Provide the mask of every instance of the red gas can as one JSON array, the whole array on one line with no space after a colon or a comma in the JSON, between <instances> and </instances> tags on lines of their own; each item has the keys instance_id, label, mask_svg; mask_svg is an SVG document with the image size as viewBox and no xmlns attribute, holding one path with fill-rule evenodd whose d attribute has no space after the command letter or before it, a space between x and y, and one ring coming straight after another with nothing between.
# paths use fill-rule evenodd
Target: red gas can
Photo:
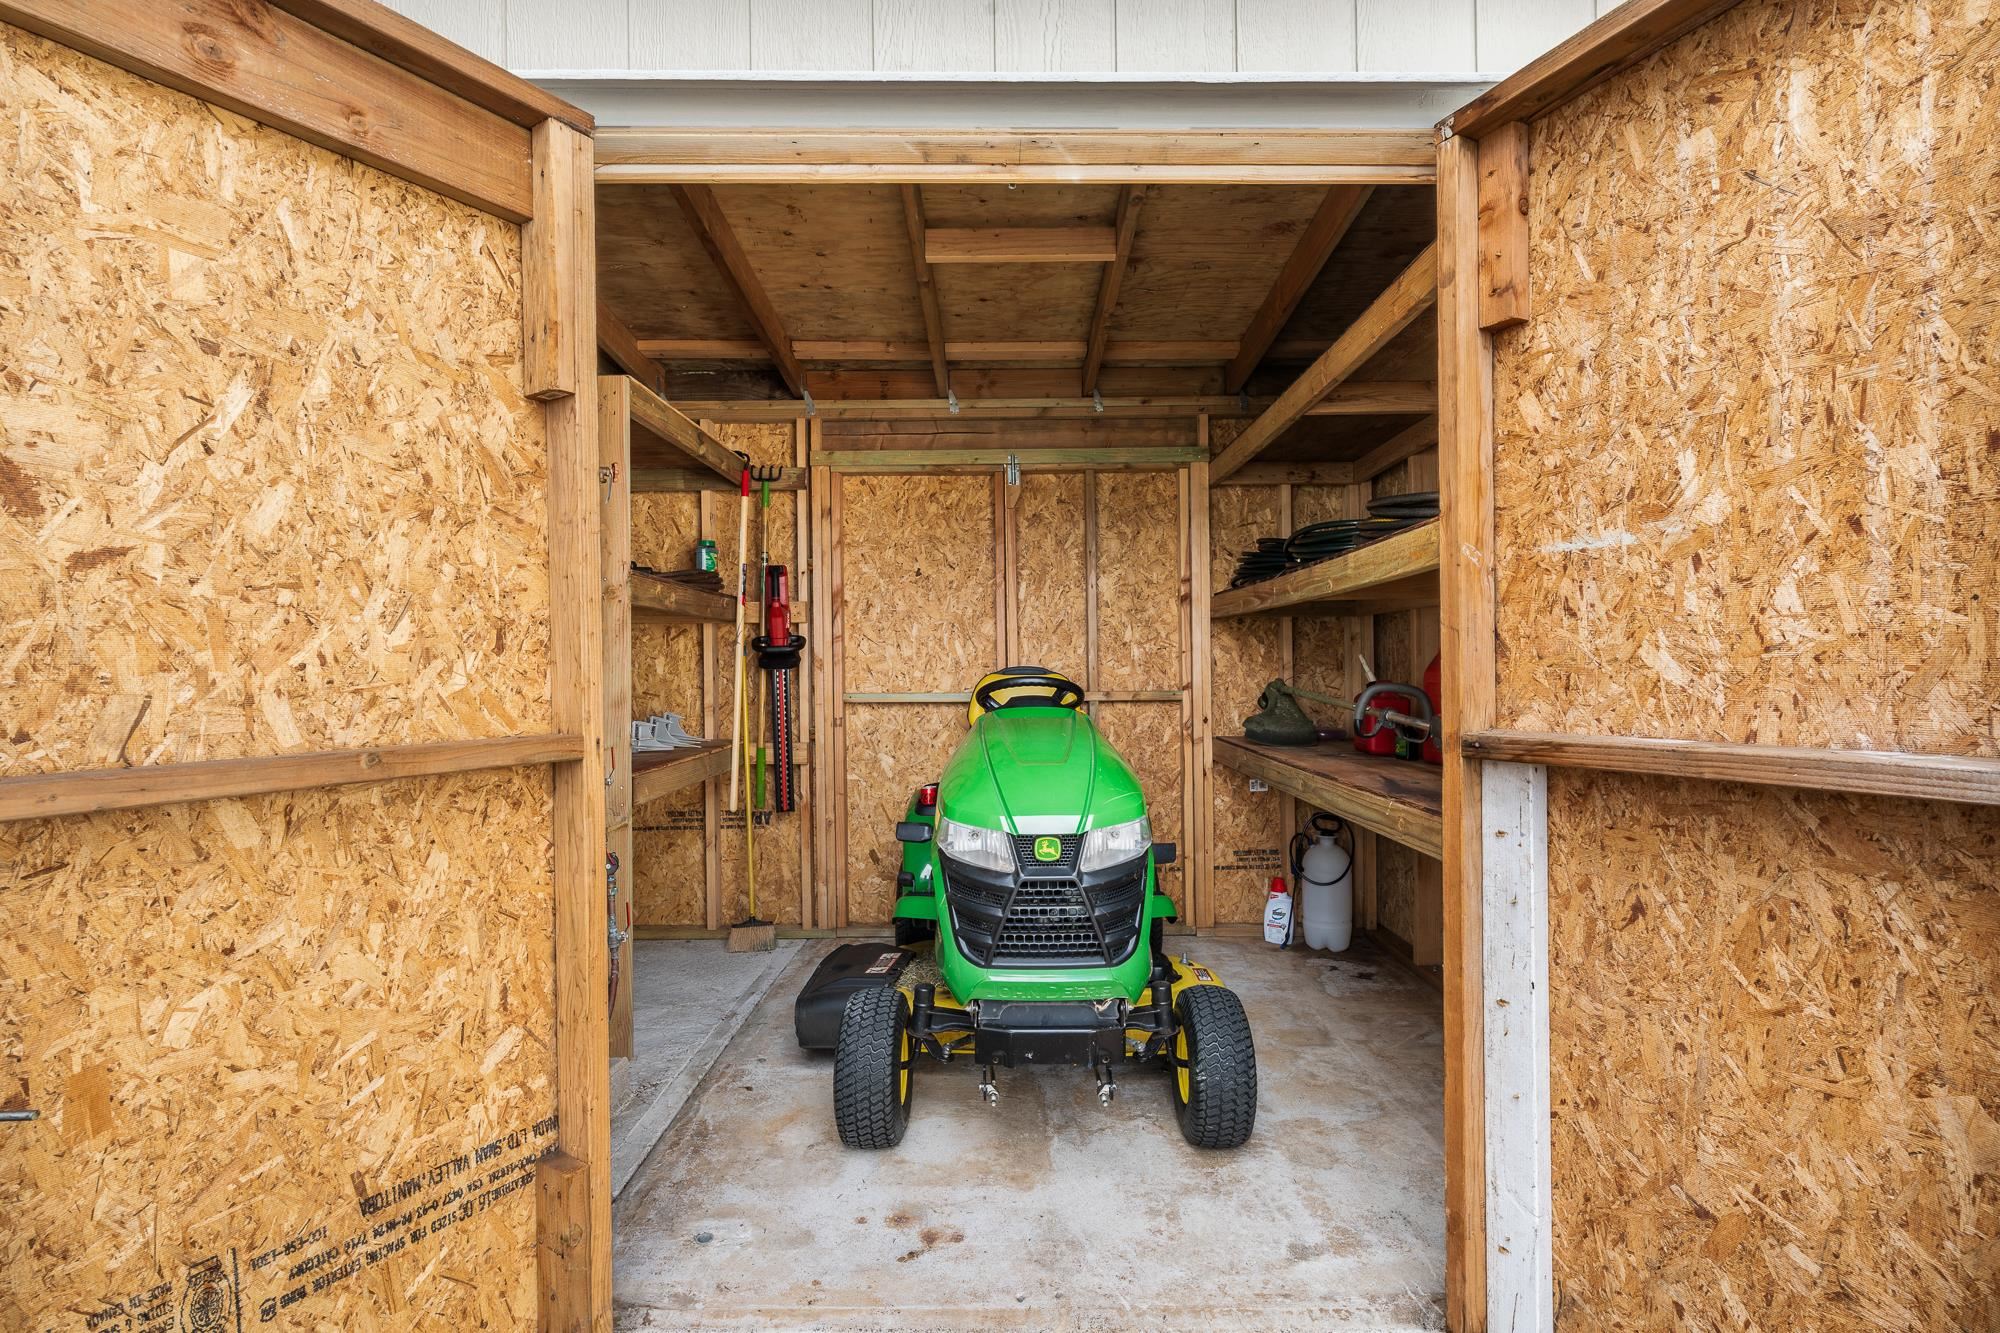
<instances>
[{"instance_id":1,"label":"red gas can","mask_svg":"<svg viewBox=\"0 0 2000 1333\"><path fill-rule=\"evenodd\" d=\"M1430 734L1422 745L1422 757L1425 762L1441 765L1443 752L1440 740L1442 732L1441 685L1441 655L1434 657L1424 672L1422 684L1429 701L1435 721Z\"/></svg>"},{"instance_id":2,"label":"red gas can","mask_svg":"<svg viewBox=\"0 0 2000 1333\"><path fill-rule=\"evenodd\" d=\"M1362 735L1358 729L1353 736L1353 744L1360 753L1375 755L1392 756L1397 755L1399 734L1396 726L1384 720L1372 734ZM1377 688L1368 702L1371 706L1394 711L1414 714L1420 712L1421 700L1416 691L1405 688Z\"/></svg>"}]
</instances>

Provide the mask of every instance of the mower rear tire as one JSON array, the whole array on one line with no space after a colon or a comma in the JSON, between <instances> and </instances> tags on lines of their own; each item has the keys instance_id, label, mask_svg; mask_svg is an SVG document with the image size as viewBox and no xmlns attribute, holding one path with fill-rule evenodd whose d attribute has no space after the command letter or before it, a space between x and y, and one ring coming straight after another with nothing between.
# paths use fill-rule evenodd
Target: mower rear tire
<instances>
[{"instance_id":1,"label":"mower rear tire","mask_svg":"<svg viewBox=\"0 0 2000 1333\"><path fill-rule=\"evenodd\" d=\"M835 1053L834 1084L835 1121L843 1144L849 1148L882 1149L897 1146L906 1131L914 1084L912 1064L915 1050L910 1033L910 1015L902 993L894 987L886 986L856 992L845 1005Z\"/></svg>"},{"instance_id":2,"label":"mower rear tire","mask_svg":"<svg viewBox=\"0 0 2000 1333\"><path fill-rule=\"evenodd\" d=\"M906 948L934 941L937 934L937 923L932 920L921 920L898 918L894 922L894 941L897 946Z\"/></svg>"},{"instance_id":3,"label":"mower rear tire","mask_svg":"<svg viewBox=\"0 0 2000 1333\"><path fill-rule=\"evenodd\" d=\"M1219 986L1200 985L1183 988L1176 1002L1175 1061L1170 1068L1176 1115L1186 1141L1199 1148L1230 1149L1242 1146L1251 1136L1257 1109L1257 1074L1253 1041L1246 1015L1234 993Z\"/></svg>"}]
</instances>

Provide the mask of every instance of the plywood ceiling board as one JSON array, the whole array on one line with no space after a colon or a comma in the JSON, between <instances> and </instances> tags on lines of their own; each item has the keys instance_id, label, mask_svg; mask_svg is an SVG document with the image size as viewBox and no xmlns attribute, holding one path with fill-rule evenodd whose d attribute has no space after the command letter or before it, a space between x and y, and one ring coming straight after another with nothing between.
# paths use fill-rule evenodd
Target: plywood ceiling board
<instances>
[{"instance_id":1,"label":"plywood ceiling board","mask_svg":"<svg viewBox=\"0 0 2000 1333\"><path fill-rule=\"evenodd\" d=\"M597 187L599 297L640 338L754 339L754 333L737 300L693 235L666 185Z\"/></svg>"},{"instance_id":2,"label":"plywood ceiling board","mask_svg":"<svg viewBox=\"0 0 2000 1333\"><path fill-rule=\"evenodd\" d=\"M720 186L714 193L793 342L861 338L924 342L925 330L900 193L894 185Z\"/></svg>"},{"instance_id":3,"label":"plywood ceiling board","mask_svg":"<svg viewBox=\"0 0 2000 1333\"><path fill-rule=\"evenodd\" d=\"M952 341L1015 341L1060 340L1080 342L1086 335L1097 297L1103 266L1092 264L962 265L936 271L946 333ZM1074 361L1081 366L1080 350Z\"/></svg>"},{"instance_id":4,"label":"plywood ceiling board","mask_svg":"<svg viewBox=\"0 0 2000 1333\"><path fill-rule=\"evenodd\" d=\"M1305 418L1276 440L1257 456L1260 462L1354 461L1410 424L1413 418L1400 415L1369 415L1361 416Z\"/></svg>"},{"instance_id":5,"label":"plywood ceiling board","mask_svg":"<svg viewBox=\"0 0 2000 1333\"><path fill-rule=\"evenodd\" d=\"M1178 339L1211 334L1235 338L1247 327L1324 196L1324 187L1250 185L1161 187L1151 192L1134 241L1133 255L1112 325L1115 338Z\"/></svg>"},{"instance_id":6,"label":"plywood ceiling board","mask_svg":"<svg viewBox=\"0 0 2000 1333\"><path fill-rule=\"evenodd\" d=\"M1435 237L1435 190L1429 186L1384 186L1375 190L1354 224L1276 340L1279 347L1296 341L1329 345L1395 280Z\"/></svg>"}]
</instances>

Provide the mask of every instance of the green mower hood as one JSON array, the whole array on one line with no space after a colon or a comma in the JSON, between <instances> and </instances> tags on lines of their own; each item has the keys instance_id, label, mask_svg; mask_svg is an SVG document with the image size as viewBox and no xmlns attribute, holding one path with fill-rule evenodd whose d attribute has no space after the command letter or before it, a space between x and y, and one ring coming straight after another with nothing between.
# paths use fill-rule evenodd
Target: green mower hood
<instances>
[{"instance_id":1,"label":"green mower hood","mask_svg":"<svg viewBox=\"0 0 2000 1333\"><path fill-rule=\"evenodd\" d=\"M1132 770L1104 740L1085 713L1061 707L1013 707L982 714L948 762L940 783L940 814L957 822L1029 835L1077 833L1138 819L1147 814L1142 791Z\"/></svg>"}]
</instances>

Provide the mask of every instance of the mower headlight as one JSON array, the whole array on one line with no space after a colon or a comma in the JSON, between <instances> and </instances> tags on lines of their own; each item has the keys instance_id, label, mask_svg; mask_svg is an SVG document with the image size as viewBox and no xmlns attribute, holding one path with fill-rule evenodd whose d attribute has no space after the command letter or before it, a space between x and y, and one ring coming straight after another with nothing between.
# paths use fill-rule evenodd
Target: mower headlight
<instances>
[{"instance_id":1,"label":"mower headlight","mask_svg":"<svg viewBox=\"0 0 2000 1333\"><path fill-rule=\"evenodd\" d=\"M1014 869L1014 859L1009 835L1003 831L963 824L942 817L937 821L939 851L942 855L975 867L1004 872Z\"/></svg>"},{"instance_id":2,"label":"mower headlight","mask_svg":"<svg viewBox=\"0 0 2000 1333\"><path fill-rule=\"evenodd\" d=\"M1141 819L1090 831L1084 837L1080 850L1078 868L1080 872L1092 872L1125 862L1144 853L1152 843L1149 818Z\"/></svg>"}]
</instances>

